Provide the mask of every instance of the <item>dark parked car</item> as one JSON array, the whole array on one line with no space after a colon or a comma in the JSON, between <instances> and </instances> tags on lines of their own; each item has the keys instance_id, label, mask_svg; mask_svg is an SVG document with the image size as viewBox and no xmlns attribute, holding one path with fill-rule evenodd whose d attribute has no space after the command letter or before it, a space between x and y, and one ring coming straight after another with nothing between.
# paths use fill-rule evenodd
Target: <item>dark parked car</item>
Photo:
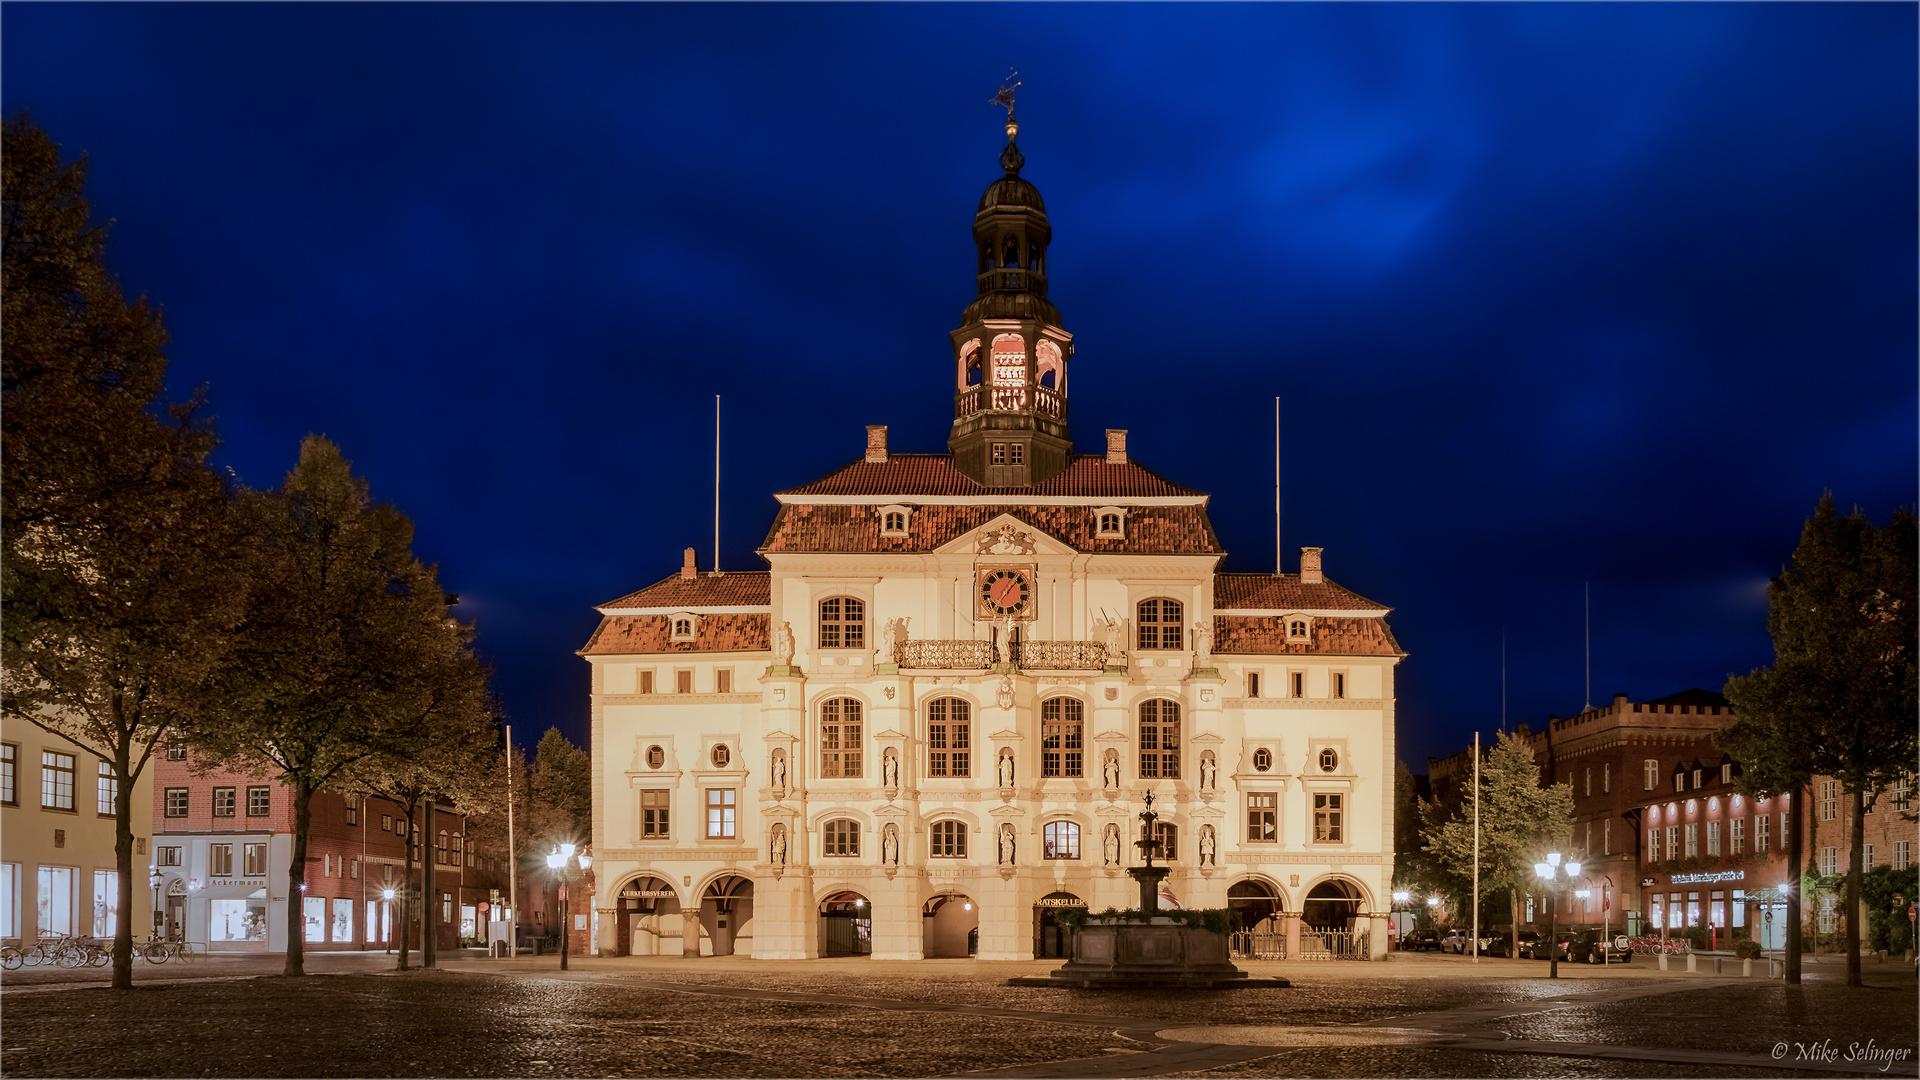
<instances>
[{"instance_id":1,"label":"dark parked car","mask_svg":"<svg viewBox=\"0 0 1920 1080\"><path fill-rule=\"evenodd\" d=\"M1437 931L1425 930L1415 930L1408 933L1404 939L1401 947L1403 951L1438 951L1440 947L1440 939Z\"/></svg>"},{"instance_id":2,"label":"dark parked car","mask_svg":"<svg viewBox=\"0 0 1920 1080\"><path fill-rule=\"evenodd\" d=\"M1604 952L1604 962L1608 964L1627 963L1631 961L1632 955L1628 939L1623 933L1604 938L1598 930L1588 930L1580 933L1568 947L1564 958L1578 962L1601 964Z\"/></svg>"},{"instance_id":3,"label":"dark parked car","mask_svg":"<svg viewBox=\"0 0 1920 1080\"><path fill-rule=\"evenodd\" d=\"M1511 958L1525 958L1530 956L1531 949L1540 936L1532 931L1520 931L1518 935L1502 931L1493 934L1486 949L1486 955Z\"/></svg>"},{"instance_id":4,"label":"dark parked car","mask_svg":"<svg viewBox=\"0 0 1920 1080\"><path fill-rule=\"evenodd\" d=\"M1520 956L1524 958L1543 960L1549 959L1546 940L1538 934L1528 934L1532 941L1522 941ZM1554 959L1569 960L1568 947L1580 936L1578 931L1556 931L1554 937Z\"/></svg>"}]
</instances>

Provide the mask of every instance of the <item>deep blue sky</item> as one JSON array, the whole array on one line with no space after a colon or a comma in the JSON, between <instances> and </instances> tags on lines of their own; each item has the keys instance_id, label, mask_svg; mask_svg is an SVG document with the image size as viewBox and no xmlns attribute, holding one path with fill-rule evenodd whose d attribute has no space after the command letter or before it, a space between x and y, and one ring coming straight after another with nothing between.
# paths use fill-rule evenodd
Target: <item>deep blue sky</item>
<instances>
[{"instance_id":1,"label":"deep blue sky","mask_svg":"<svg viewBox=\"0 0 1920 1080\"><path fill-rule=\"evenodd\" d=\"M207 385L230 466L256 487L278 484L306 432L325 432L418 527L417 550L462 597L521 731L586 734L586 665L576 657L603 602L671 572L688 544L711 563L711 398L725 394L722 567L754 568L777 490L811 480L860 454L865 423L889 423L896 450L942 451L950 412L948 333L973 293L970 218L1004 140L990 99L1010 65L1021 68L1021 144L1055 226L1050 292L1077 338L1072 414L1079 449L1098 450L1103 427L1129 428L1134 457L1174 481L1209 492L1231 571L1272 569L1271 403L1284 396L1285 546L1324 545L1330 577L1387 605L1401 643L1400 754L1416 768L1500 723L1503 626L1511 723L1582 706L1582 581L1592 581L1592 695L1660 696L1769 662L1764 592L1823 488L1876 516L1916 499L1916 6L1909 4L1155 6L8 4L2 10L5 111L30 110L69 154L90 153L95 212L116 221L109 259L128 287L165 305L176 393Z\"/></svg>"}]
</instances>

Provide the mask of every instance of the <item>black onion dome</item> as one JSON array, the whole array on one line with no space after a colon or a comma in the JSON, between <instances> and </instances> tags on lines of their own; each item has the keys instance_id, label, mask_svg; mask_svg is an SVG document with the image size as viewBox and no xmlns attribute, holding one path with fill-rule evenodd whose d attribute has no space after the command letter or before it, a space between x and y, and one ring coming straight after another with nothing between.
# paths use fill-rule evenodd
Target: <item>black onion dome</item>
<instances>
[{"instance_id":1,"label":"black onion dome","mask_svg":"<svg viewBox=\"0 0 1920 1080\"><path fill-rule=\"evenodd\" d=\"M1058 308L1050 301L1030 291L987 291L978 296L962 311L961 322L962 326L986 319L1029 319L1055 326L1061 325L1061 317Z\"/></svg>"},{"instance_id":2,"label":"black onion dome","mask_svg":"<svg viewBox=\"0 0 1920 1080\"><path fill-rule=\"evenodd\" d=\"M1038 189L1030 182L1015 175L1008 175L989 184L980 200L979 211L986 211L998 208L1014 208L1031 209L1045 214L1044 203Z\"/></svg>"}]
</instances>

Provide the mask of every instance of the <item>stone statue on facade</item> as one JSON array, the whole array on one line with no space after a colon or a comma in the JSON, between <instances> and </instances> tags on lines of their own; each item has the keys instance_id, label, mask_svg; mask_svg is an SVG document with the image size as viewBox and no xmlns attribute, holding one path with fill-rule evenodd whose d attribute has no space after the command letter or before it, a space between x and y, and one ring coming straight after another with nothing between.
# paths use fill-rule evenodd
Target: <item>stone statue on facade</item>
<instances>
[{"instance_id":1,"label":"stone statue on facade","mask_svg":"<svg viewBox=\"0 0 1920 1080\"><path fill-rule=\"evenodd\" d=\"M1199 843L1200 860L1201 864L1209 866L1216 865L1215 860L1216 843L1214 827L1210 824L1202 826Z\"/></svg>"},{"instance_id":2,"label":"stone statue on facade","mask_svg":"<svg viewBox=\"0 0 1920 1080\"><path fill-rule=\"evenodd\" d=\"M1120 853L1120 831L1117 824L1109 822L1105 827L1103 844L1104 856L1104 865L1111 866L1118 866Z\"/></svg>"},{"instance_id":3,"label":"stone statue on facade","mask_svg":"<svg viewBox=\"0 0 1920 1080\"><path fill-rule=\"evenodd\" d=\"M1108 660L1113 661L1122 658L1126 653L1126 621L1118 618L1104 618L1093 623L1100 631L1101 639L1105 646Z\"/></svg>"},{"instance_id":4,"label":"stone statue on facade","mask_svg":"<svg viewBox=\"0 0 1920 1080\"><path fill-rule=\"evenodd\" d=\"M999 841L999 861L1001 865L1013 865L1015 861L1015 835L1012 823L1002 824Z\"/></svg>"},{"instance_id":5,"label":"stone statue on facade","mask_svg":"<svg viewBox=\"0 0 1920 1080\"><path fill-rule=\"evenodd\" d=\"M898 757L892 750L888 750L882 757L882 779L884 787L895 788L899 786L898 767Z\"/></svg>"},{"instance_id":6,"label":"stone statue on facade","mask_svg":"<svg viewBox=\"0 0 1920 1080\"><path fill-rule=\"evenodd\" d=\"M1192 629L1192 640L1194 653L1193 666L1197 669L1211 667L1212 627L1208 621L1203 620L1195 623Z\"/></svg>"},{"instance_id":7,"label":"stone statue on facade","mask_svg":"<svg viewBox=\"0 0 1920 1080\"><path fill-rule=\"evenodd\" d=\"M1212 751L1205 751L1202 756L1200 769L1201 789L1206 790L1216 790L1217 770L1214 756Z\"/></svg>"},{"instance_id":8,"label":"stone statue on facade","mask_svg":"<svg viewBox=\"0 0 1920 1080\"><path fill-rule=\"evenodd\" d=\"M783 751L775 751L772 757L771 770L771 779L772 787L779 790L784 790L786 786L786 759Z\"/></svg>"},{"instance_id":9,"label":"stone statue on facade","mask_svg":"<svg viewBox=\"0 0 1920 1080\"><path fill-rule=\"evenodd\" d=\"M771 862L777 866L785 865L787 858L787 840L785 826L777 823L772 829L771 852Z\"/></svg>"},{"instance_id":10,"label":"stone statue on facade","mask_svg":"<svg viewBox=\"0 0 1920 1080\"><path fill-rule=\"evenodd\" d=\"M773 641L774 665L783 667L791 665L795 650L794 638L790 623L782 621L774 628Z\"/></svg>"},{"instance_id":11,"label":"stone statue on facade","mask_svg":"<svg viewBox=\"0 0 1920 1080\"><path fill-rule=\"evenodd\" d=\"M887 620L883 626L880 656L883 663L896 662L899 646L908 639L908 626L911 617L901 617Z\"/></svg>"},{"instance_id":12,"label":"stone statue on facade","mask_svg":"<svg viewBox=\"0 0 1920 1080\"><path fill-rule=\"evenodd\" d=\"M1121 783L1119 760L1117 752L1108 749L1102 766L1103 788L1107 790L1117 790Z\"/></svg>"},{"instance_id":13,"label":"stone statue on facade","mask_svg":"<svg viewBox=\"0 0 1920 1080\"><path fill-rule=\"evenodd\" d=\"M997 779L999 787L1012 787L1014 783L1014 759L1011 751L1003 751L998 760L997 769Z\"/></svg>"},{"instance_id":14,"label":"stone statue on facade","mask_svg":"<svg viewBox=\"0 0 1920 1080\"><path fill-rule=\"evenodd\" d=\"M882 862L887 865L898 865L899 859L899 843L897 826L893 823L888 823L884 830L882 844Z\"/></svg>"}]
</instances>

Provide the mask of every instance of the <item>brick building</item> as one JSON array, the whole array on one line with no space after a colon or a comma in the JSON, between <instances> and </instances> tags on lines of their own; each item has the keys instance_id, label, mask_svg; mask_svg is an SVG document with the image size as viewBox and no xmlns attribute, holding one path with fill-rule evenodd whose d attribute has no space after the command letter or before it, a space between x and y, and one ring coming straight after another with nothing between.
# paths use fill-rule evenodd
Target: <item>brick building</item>
<instances>
[{"instance_id":1,"label":"brick building","mask_svg":"<svg viewBox=\"0 0 1920 1080\"><path fill-rule=\"evenodd\" d=\"M189 748L171 745L153 762L153 868L160 876L166 931L206 951L285 951L286 908L293 835L293 793L277 782L234 770L194 771ZM304 890L300 897L308 951L383 949L399 944L400 893L405 873L405 817L400 807L385 800L319 791L312 796ZM500 852L475 850L466 841L465 818L442 806L434 816L432 834L415 854L415 875L432 872L428 895L437 895L439 907L436 941L441 948L455 948L463 938L485 940L489 927L479 905L493 902L493 890L506 894L507 865ZM417 907L413 946L420 943ZM416 834L425 817L416 813Z\"/></svg>"},{"instance_id":2,"label":"brick building","mask_svg":"<svg viewBox=\"0 0 1920 1080\"><path fill-rule=\"evenodd\" d=\"M1915 777L1911 774L1888 788L1867 806L1862 823L1862 868L1865 872L1884 865L1902 871L1914 866L1916 842L1920 840L1920 813L1916 813ZM1841 783L1830 777L1816 777L1810 789L1812 836L1804 853L1821 875L1831 876L1846 872L1851 849L1850 801ZM1822 933L1838 930L1839 897L1828 893L1816 899L1813 919Z\"/></svg>"}]
</instances>

